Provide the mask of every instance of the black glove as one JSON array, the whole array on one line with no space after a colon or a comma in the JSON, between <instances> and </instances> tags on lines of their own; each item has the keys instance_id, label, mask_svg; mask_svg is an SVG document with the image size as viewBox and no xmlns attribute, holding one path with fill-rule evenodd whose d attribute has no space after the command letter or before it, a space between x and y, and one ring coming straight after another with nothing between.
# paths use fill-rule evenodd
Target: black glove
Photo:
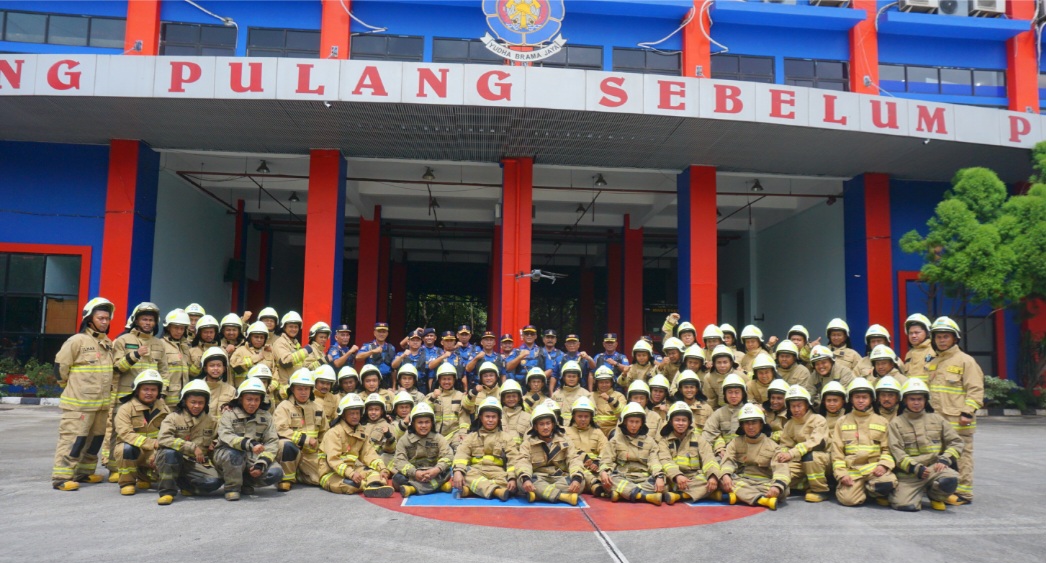
<instances>
[{"instance_id":1,"label":"black glove","mask_svg":"<svg viewBox=\"0 0 1046 563\"><path fill-rule=\"evenodd\" d=\"M928 472L927 467L921 464L916 464L912 469L912 474L921 479L925 478L924 473Z\"/></svg>"}]
</instances>

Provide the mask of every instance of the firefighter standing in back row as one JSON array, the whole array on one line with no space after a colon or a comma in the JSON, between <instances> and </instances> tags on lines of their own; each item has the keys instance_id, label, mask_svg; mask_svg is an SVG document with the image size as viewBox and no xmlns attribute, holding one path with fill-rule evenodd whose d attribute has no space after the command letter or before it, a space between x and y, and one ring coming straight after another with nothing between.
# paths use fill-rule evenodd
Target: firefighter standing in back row
<instances>
[{"instance_id":1,"label":"firefighter standing in back row","mask_svg":"<svg viewBox=\"0 0 1046 563\"><path fill-rule=\"evenodd\" d=\"M191 361L188 340L185 336L190 322L189 316L182 311L177 309L168 313L163 322L164 332L162 340L166 354L166 359L168 366L168 378L165 382L165 399L168 406L172 407L178 404L181 388L190 381L189 366Z\"/></svg>"},{"instance_id":2,"label":"firefighter standing in back row","mask_svg":"<svg viewBox=\"0 0 1046 563\"><path fill-rule=\"evenodd\" d=\"M973 499L974 444L973 439L976 428L976 411L984 405L984 374L974 359L959 348L961 336L959 327L951 318L942 316L934 321L930 329L933 348L937 355L926 367L930 392L930 405L961 435L964 445L958 463L960 479L956 492L959 504L970 504Z\"/></svg>"},{"instance_id":3,"label":"firefighter standing in back row","mask_svg":"<svg viewBox=\"0 0 1046 563\"><path fill-rule=\"evenodd\" d=\"M114 310L113 304L106 299L99 297L91 300L83 307L79 333L72 336L63 344L55 359L55 374L63 389L59 403L62 412L52 472L52 484L55 489L66 491L78 490L80 482L101 483L102 477L95 474L98 454L103 444L109 411L109 396L113 373L112 343L106 335Z\"/></svg>"}]
</instances>

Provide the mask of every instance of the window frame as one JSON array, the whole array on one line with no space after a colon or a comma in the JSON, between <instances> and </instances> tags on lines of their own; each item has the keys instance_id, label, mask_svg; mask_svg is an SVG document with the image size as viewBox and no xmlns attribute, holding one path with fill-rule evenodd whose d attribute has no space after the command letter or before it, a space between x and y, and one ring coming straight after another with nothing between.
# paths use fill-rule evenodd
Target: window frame
<instances>
[{"instance_id":1,"label":"window frame","mask_svg":"<svg viewBox=\"0 0 1046 563\"><path fill-rule=\"evenodd\" d=\"M91 246L57 245L19 243L6 243L0 242L0 253L43 256L45 260L50 256L70 256L80 258L80 269L76 295L51 293L46 293L46 264L43 283L39 293L15 292L8 293L6 287L7 279L0 293L6 303L7 296L38 296L42 301L49 295L75 298L78 310L87 301L89 292L91 273L91 259L93 250ZM65 333L48 333L43 331L44 327L42 323L39 332L7 332L5 329L4 334L33 335L40 337L47 337ZM41 309L42 321L46 318L46 311ZM75 334L77 327L73 326L68 334ZM9 267L9 262L3 267Z\"/></svg>"},{"instance_id":2,"label":"window frame","mask_svg":"<svg viewBox=\"0 0 1046 563\"><path fill-rule=\"evenodd\" d=\"M237 56L236 52L239 39L239 35L238 28L217 24L205 24L189 22L167 21L163 21L160 27L159 56ZM167 38L167 25L172 25L194 27L198 29L196 44L177 42L171 43ZM233 42L231 46L206 43L202 43L202 32L204 28L227 29L233 29ZM196 52L192 55L169 55L165 52L169 46L178 47L190 47L195 48ZM204 48L211 49L228 49L232 52L218 55L206 54L202 52Z\"/></svg>"},{"instance_id":3,"label":"window frame","mask_svg":"<svg viewBox=\"0 0 1046 563\"><path fill-rule=\"evenodd\" d=\"M671 55L663 54L653 50L628 47L613 46L611 53L611 71L616 72L622 72L642 74L651 74L667 76L682 76L682 53L678 52ZM618 66L615 62L615 55L619 52L639 52L644 54L644 67L641 69L633 67ZM663 69L650 66L650 55L665 57L670 56L678 57L678 65L674 70L674 74L667 74L668 69Z\"/></svg>"},{"instance_id":4,"label":"window frame","mask_svg":"<svg viewBox=\"0 0 1046 563\"><path fill-rule=\"evenodd\" d=\"M43 45L55 45L59 46L107 49L122 49L126 36L126 19L112 16L101 16L81 14L74 14L47 12L39 12L23 10L0 10L0 40L16 43L21 43ZM11 13L31 15L44 17L44 30L43 41L39 42L31 41L24 41L8 39L6 26L8 22L8 17ZM63 43L56 43L52 41L52 33L51 26L53 17L80 19L86 20L87 26L83 44ZM111 47L92 45L92 32L96 20L116 21L123 22L124 36L120 41L120 45Z\"/></svg>"},{"instance_id":5,"label":"window frame","mask_svg":"<svg viewBox=\"0 0 1046 563\"><path fill-rule=\"evenodd\" d=\"M425 50L425 37L420 35L392 34L368 34L362 35L354 36L354 41L350 41L349 52L349 60L375 61L412 62L423 62ZM419 40L421 49L416 56L412 55L408 56L404 55L389 55L388 38L394 38L415 39ZM352 48L360 37L382 37L385 41L384 54L358 53L358 57Z\"/></svg>"},{"instance_id":6,"label":"window frame","mask_svg":"<svg viewBox=\"0 0 1046 563\"><path fill-rule=\"evenodd\" d=\"M491 66L503 66L507 64L507 60L486 49L482 42L478 39L447 37L432 37L432 62L448 64L479 64ZM467 45L467 56L463 59L452 57L437 57L436 52L436 44L441 41L456 42ZM481 49L483 53L489 53L490 58L476 59L472 57L472 46L477 46Z\"/></svg>"},{"instance_id":7,"label":"window frame","mask_svg":"<svg viewBox=\"0 0 1046 563\"><path fill-rule=\"evenodd\" d=\"M973 67L934 66L898 63L880 63L879 68L886 66L903 69L904 79L904 89L900 92L934 96L954 96L976 98L999 98L1008 96L1006 71L1002 69L997 69ZM969 92L964 94L958 93L947 93L943 91L946 84L942 83L942 71L961 71L969 74ZM910 75L910 69L929 70L934 71L936 78L936 92L930 92L919 89L913 90ZM977 73L990 73L997 77L1000 84L996 86L985 86L982 88L1001 88L1003 92L995 94L979 93L976 78ZM916 82L917 85L929 86L927 82ZM882 88L886 91L891 91L887 88ZM947 84L947 86L954 86L954 84Z\"/></svg>"},{"instance_id":8,"label":"window frame","mask_svg":"<svg viewBox=\"0 0 1046 563\"><path fill-rule=\"evenodd\" d=\"M714 64L715 58L725 59L728 58L736 58L738 63L738 71L735 73L726 73L732 76L725 76L715 73L712 69L714 65L710 64L709 72L711 78L716 79L728 80L757 83L776 84L776 64L775 57L766 55L751 55L730 53L732 54L719 54L712 58ZM770 63L770 70L769 81L755 80L749 79L753 77L765 78L765 76L749 73L742 72L740 64L742 58L768 60Z\"/></svg>"},{"instance_id":9,"label":"window frame","mask_svg":"<svg viewBox=\"0 0 1046 563\"><path fill-rule=\"evenodd\" d=\"M850 70L848 61L833 59L819 59L788 57L783 58L784 77L782 77L784 85L799 85L790 83L795 81L812 82L808 87L827 90L849 92L850 85L849 80ZM813 77L789 77L787 70L788 61L813 62ZM828 77L821 77L819 70L821 65L827 63L842 65L842 78ZM822 83L826 84L843 85L841 90L822 87Z\"/></svg>"},{"instance_id":10,"label":"window frame","mask_svg":"<svg viewBox=\"0 0 1046 563\"><path fill-rule=\"evenodd\" d=\"M310 29L280 28L258 27L248 27L246 47L246 56L251 57L268 57L268 54L262 54L252 53L252 48L264 50L266 52L272 52L279 51L279 57L296 58L319 58L321 46L320 43L320 30ZM315 52L294 48L287 47L288 32L305 33L311 33L317 35L317 47ZM252 43L251 34L256 31L267 31L271 32L275 31L282 32L283 39L283 43L282 47L263 46L256 46ZM307 57L297 57L294 55L307 55Z\"/></svg>"}]
</instances>

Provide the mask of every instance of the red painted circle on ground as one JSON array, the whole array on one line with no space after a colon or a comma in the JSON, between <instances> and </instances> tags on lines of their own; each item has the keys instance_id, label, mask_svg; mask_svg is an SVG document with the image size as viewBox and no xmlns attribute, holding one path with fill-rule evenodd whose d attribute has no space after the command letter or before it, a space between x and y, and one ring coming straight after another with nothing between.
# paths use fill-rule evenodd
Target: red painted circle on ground
<instances>
[{"instance_id":1,"label":"red painted circle on ground","mask_svg":"<svg viewBox=\"0 0 1046 563\"><path fill-rule=\"evenodd\" d=\"M659 507L643 503L612 503L607 500L585 496L588 508L579 509L565 508L542 508L538 505L524 508L421 506L402 506L403 499L397 495L388 499L365 499L370 503L393 511L430 519L492 527L532 530L563 531L594 531L592 521L600 531L610 532L698 526L743 518L762 512L764 508L744 506L721 506L707 505L689 506L684 503Z\"/></svg>"}]
</instances>

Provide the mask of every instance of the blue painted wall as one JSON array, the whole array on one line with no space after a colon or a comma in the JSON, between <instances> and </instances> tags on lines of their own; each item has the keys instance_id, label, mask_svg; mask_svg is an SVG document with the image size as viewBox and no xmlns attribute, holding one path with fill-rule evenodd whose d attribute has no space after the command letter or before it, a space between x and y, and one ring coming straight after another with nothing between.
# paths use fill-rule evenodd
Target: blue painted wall
<instances>
[{"instance_id":1,"label":"blue painted wall","mask_svg":"<svg viewBox=\"0 0 1046 563\"><path fill-rule=\"evenodd\" d=\"M90 268L90 293L97 294L101 261L109 151L107 146L0 142L0 177L3 187L3 201L0 205L0 238L3 242L92 246L92 262Z\"/></svg>"},{"instance_id":2,"label":"blue painted wall","mask_svg":"<svg viewBox=\"0 0 1046 563\"><path fill-rule=\"evenodd\" d=\"M159 154L144 143L139 143L139 150L135 198L136 219L134 223L130 272L130 285L128 293L128 303L133 304L151 300L151 285L154 255L154 244L157 210L159 163Z\"/></svg>"},{"instance_id":3,"label":"blue painted wall","mask_svg":"<svg viewBox=\"0 0 1046 563\"><path fill-rule=\"evenodd\" d=\"M864 179L862 175L844 183L843 199L844 233L846 300L846 320L851 329L851 342L854 349L863 354L865 346L863 339L864 332L868 326L867 260ZM816 334L822 334L823 327L809 327L811 331L811 338Z\"/></svg>"}]
</instances>

